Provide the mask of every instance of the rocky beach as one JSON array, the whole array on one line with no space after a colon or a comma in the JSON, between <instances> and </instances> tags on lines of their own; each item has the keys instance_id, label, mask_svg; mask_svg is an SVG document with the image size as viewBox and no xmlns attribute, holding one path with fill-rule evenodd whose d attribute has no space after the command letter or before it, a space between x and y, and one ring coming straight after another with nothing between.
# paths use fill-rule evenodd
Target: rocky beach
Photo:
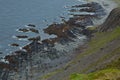
<instances>
[{"instance_id":1,"label":"rocky beach","mask_svg":"<svg viewBox=\"0 0 120 80\"><path fill-rule=\"evenodd\" d=\"M93 33L97 32L96 27L97 26L103 23L108 16L112 9L116 7L118 5L117 4L111 1L105 0L107 1L101 0L91 0L86 3L78 5L73 5L69 11L71 16L68 20L65 20L64 17L61 17L62 22L61 23L57 23L53 22L52 24L48 25L48 27L43 30L46 34L50 35L54 35L57 37L41 40L41 36L38 34L40 33L39 31L34 24L30 24L26 25L29 26L24 28L19 28L18 31L26 33L27 32L31 32L36 34L37 36L29 38L25 35L17 35L16 37L20 39L23 38L27 39L28 40L32 42L21 48L21 49L11 53L11 55L7 55L3 58L1 58L0 65L0 80L62 80L62 78L58 79L56 78L59 76L54 77L54 76L48 79L42 78L46 75L47 75L46 77L52 76L46 74L50 73L56 74L53 72L55 71L59 72L59 69L64 68L64 70L66 70L71 66L64 66L68 63L74 58L75 58L78 52L80 53L85 49L82 49L86 47L86 43L91 40L92 37L94 36ZM10 45L13 46L19 46L19 44L15 43L14 43Z\"/></svg>"}]
</instances>

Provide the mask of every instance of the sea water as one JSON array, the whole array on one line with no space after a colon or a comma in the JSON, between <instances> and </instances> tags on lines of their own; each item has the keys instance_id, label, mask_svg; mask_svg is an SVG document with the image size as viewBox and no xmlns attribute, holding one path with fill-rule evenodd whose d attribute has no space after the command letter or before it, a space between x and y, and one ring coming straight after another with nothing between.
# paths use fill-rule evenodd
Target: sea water
<instances>
[{"instance_id":1,"label":"sea water","mask_svg":"<svg viewBox=\"0 0 120 80\"><path fill-rule=\"evenodd\" d=\"M40 35L42 39L48 38L50 37L54 37L54 35L52 36L50 36L44 33L43 30L45 28L50 24L54 22L59 22L61 21L60 16L62 16L66 18L66 19L69 18L68 12L68 8L73 5L80 4L84 3L84 0L0 0L0 52L1 52L4 54L0 54L0 56L3 56L8 54L12 52L29 43L27 40L19 40L13 37L13 36L18 35L24 34L17 31L16 30L20 28L24 28L26 24L35 24L37 29L40 31L40 32L41 33L36 35ZM8 45L12 43L16 43L20 44L20 47L12 47ZM37 34L32 33L28 33L26 35L30 36L34 36Z\"/></svg>"}]
</instances>

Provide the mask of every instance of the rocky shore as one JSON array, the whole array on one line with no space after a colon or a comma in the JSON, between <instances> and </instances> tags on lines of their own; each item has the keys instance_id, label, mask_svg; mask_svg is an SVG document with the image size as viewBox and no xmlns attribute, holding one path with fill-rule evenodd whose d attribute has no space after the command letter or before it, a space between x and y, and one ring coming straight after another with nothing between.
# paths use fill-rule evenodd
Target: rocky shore
<instances>
[{"instance_id":1,"label":"rocky shore","mask_svg":"<svg viewBox=\"0 0 120 80\"><path fill-rule=\"evenodd\" d=\"M57 37L43 40L41 40L40 36L37 36L33 38L31 38L27 39L31 41L31 43L25 46L21 49L17 51L10 53L13 55L8 55L3 59L1 59L0 66L0 80L39 80L40 77L47 73L55 70L58 69L71 60L74 54L72 54L73 51L77 49L78 46L82 46L85 43L90 39L92 35L90 34L94 32L94 30L89 30L88 27L94 26L94 19L101 19L105 16L107 15L103 6L98 3L94 2L84 4L71 6L70 15L74 16L72 17L71 17L66 21L63 17L62 21L64 22L60 23L54 23L48 26L48 28L44 29L44 32L50 35L57 35L55 36ZM39 31L35 29L35 25L29 24L29 29L18 29L21 31L25 32L30 31L35 33L37 34L41 33ZM23 38L29 38L26 36L18 36L16 37ZM15 46L19 46L20 45L14 44L11 45ZM77 15L76 13L77 11Z\"/></svg>"}]
</instances>

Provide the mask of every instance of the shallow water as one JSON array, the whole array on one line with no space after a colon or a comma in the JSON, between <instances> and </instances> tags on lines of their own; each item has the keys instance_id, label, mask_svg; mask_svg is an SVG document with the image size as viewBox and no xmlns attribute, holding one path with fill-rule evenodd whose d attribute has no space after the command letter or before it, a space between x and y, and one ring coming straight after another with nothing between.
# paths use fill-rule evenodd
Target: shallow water
<instances>
[{"instance_id":1,"label":"shallow water","mask_svg":"<svg viewBox=\"0 0 120 80\"><path fill-rule=\"evenodd\" d=\"M29 42L25 40L19 40L12 37L12 36L22 34L24 33L17 32L16 29L23 28L24 28L24 26L31 23L31 24L35 24L37 27L35 28L39 29L40 33L40 35L42 38L43 39L50 37L55 37L53 36L48 36L48 35L43 33L42 29L46 28L47 26L47 24L51 24L53 22L60 22L60 16L63 16L67 18L69 17L68 12L68 8L73 5L77 4L81 4L84 3L84 0L52 0L53 1L47 0L0 0L0 52L3 52L3 54L0 54L0 56L2 56L10 53L10 52L15 50L19 48L19 47L17 48L9 46L8 44L10 44L14 42L18 43L21 46L23 46ZM26 35L30 36L34 36L37 34L32 33L28 33ZM48 22L45 22L46 21Z\"/></svg>"}]
</instances>

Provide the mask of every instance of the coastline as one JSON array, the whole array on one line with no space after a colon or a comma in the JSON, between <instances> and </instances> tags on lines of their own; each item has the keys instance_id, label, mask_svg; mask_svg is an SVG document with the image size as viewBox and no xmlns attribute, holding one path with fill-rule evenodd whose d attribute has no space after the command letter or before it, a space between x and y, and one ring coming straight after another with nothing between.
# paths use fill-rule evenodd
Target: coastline
<instances>
[{"instance_id":1,"label":"coastline","mask_svg":"<svg viewBox=\"0 0 120 80\"><path fill-rule=\"evenodd\" d=\"M55 71L51 72L43 76L43 78L41 78L41 80L53 80L54 79L54 80L63 80L64 79L64 80L68 80L68 78L70 76L71 73L74 74L76 72L80 73L79 69L78 71L74 71L75 69L77 69L77 67L80 67L80 66L77 66L78 64L75 64L73 63L73 66L70 65L68 65L75 61L74 60L77 61L77 59L76 59L77 57L80 56L80 54L82 51L85 51L88 46L87 42L86 44L83 45L82 47L80 46L78 48L79 48L78 51L77 50L74 53L77 53L76 56L75 55L72 61L69 61L69 63L66 64L63 68L61 68ZM116 8L116 7L118 7L117 3L114 2L114 0L112 0L113 3L114 3L115 6L114 7L111 7L111 9L108 12L107 16L106 16L106 18L103 19L103 22L104 22L104 20L106 19L112 9ZM111 1L109 2L109 0L106 1L107 3L110 3L109 5L112 4ZM107 61L107 62L110 62L110 60ZM72 69L73 71L72 72L70 71ZM95 1L95 0L92 0L92 1ZM83 49L83 50L80 50L80 49ZM89 72L92 72L92 71L89 71ZM80 60L78 62L80 62ZM77 66L76 68L75 66ZM69 69L69 67L71 68ZM59 77L59 79L57 77ZM91 1L91 0L88 0ZM98 1L99 4L99 1ZM99 20L98 20L99 23ZM101 25L101 22L100 22ZM67 68L68 68L68 71ZM74 66L74 65L76 65ZM94 71L94 69L93 70ZM59 70L61 70L59 71ZM69 73L67 74L67 73ZM69 74L69 76L68 75ZM100 0L101 1L101 0ZM103 1L104 1L104 0ZM107 6L108 7L108 6ZM105 8L106 9L106 8ZM97 24L98 25L98 24ZM76 62L77 63L77 62ZM85 65L85 64L84 64ZM103 64L104 65L104 64ZM66 78L67 77L67 78Z\"/></svg>"},{"instance_id":2,"label":"coastline","mask_svg":"<svg viewBox=\"0 0 120 80\"><path fill-rule=\"evenodd\" d=\"M103 19L95 21L94 23L97 25L99 25L103 23L108 16L112 9L116 8L118 5L115 1L116 0L87 0L91 2L93 2L91 1L99 3L101 6L102 4L102 6L105 10L107 14Z\"/></svg>"},{"instance_id":3,"label":"coastline","mask_svg":"<svg viewBox=\"0 0 120 80\"><path fill-rule=\"evenodd\" d=\"M50 42L53 41L53 39L50 40L45 40L45 41L43 41L45 43L45 45L44 45L45 47L44 48L45 50L42 50L48 52L49 50L54 50L54 49L47 49L52 47L47 47L48 46L48 44L46 45L46 42L51 44L52 43L53 44L53 42ZM69 45L72 45L75 44L74 42L72 44L67 44L67 46L63 46L63 48L61 49L60 51L57 52L60 52L61 50L64 50L65 48L68 47ZM62 47L60 43L60 46L59 46L59 44L56 44L57 49L59 50L60 47ZM34 55L32 56L32 59L35 59L37 56L39 56L39 55ZM63 55L67 55L66 52L68 53L67 51L65 51L65 54L63 53ZM46 58L45 62L49 61L49 59ZM63 56L63 58L61 58L61 60L64 59L66 56ZM71 48L68 49L68 51L71 50L70 53L72 51ZM59 40L58 39L54 40L55 41L57 40L57 42L59 42ZM79 41L79 39L77 39L78 41L76 44L78 44ZM69 42L69 40L71 41L70 39L67 40L67 42ZM65 44L66 43L66 41L61 43L63 43ZM62 37L66 37L66 36L63 36L64 34L62 35ZM80 45L77 45L76 49ZM53 71L58 68L54 68ZM58 36L61 36L61 35L58 34ZM84 41L86 38L83 38ZM24 80L25 77L23 77L23 80ZM61 53L59 53L59 55L61 55ZM67 59L68 62L70 61ZM49 34L52 34L48 32ZM66 39L63 39L63 40L66 40ZM32 43L32 46L34 43ZM37 44L40 44L40 43L37 43ZM52 46L52 45L49 45L49 46ZM40 63L38 62L39 65L41 62ZM60 64L57 64L55 66ZM56 32L55 34L57 34ZM35 54L34 52L33 54ZM40 55L41 53L39 53ZM34 64L34 62L32 62ZM37 63L35 63L36 65ZM58 63L58 62L55 62ZM45 67L45 66L42 66ZM37 46L35 45L35 46ZM34 51L34 49L33 50ZM97 24L98 25L98 24ZM68 36L68 35L67 35ZM71 35L70 35L71 36ZM61 42L61 41L60 41ZM35 43L36 44L36 43ZM39 46L38 46L39 47ZM55 47L54 47L55 48ZM51 53L51 52L50 52ZM58 54L57 54L58 55ZM36 60L37 61L37 60ZM59 60L58 60L59 61ZM64 61L63 61L64 62ZM23 64L24 64L24 63ZM31 66L30 66L31 67ZM38 74L37 74L38 75Z\"/></svg>"}]
</instances>

